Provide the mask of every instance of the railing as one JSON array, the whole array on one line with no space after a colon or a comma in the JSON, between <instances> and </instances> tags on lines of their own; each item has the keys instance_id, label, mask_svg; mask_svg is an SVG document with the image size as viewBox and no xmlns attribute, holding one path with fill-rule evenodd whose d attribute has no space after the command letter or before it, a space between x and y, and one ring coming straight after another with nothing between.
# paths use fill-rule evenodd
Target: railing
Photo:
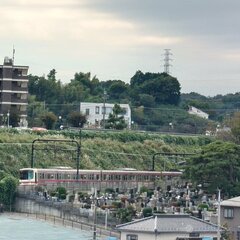
<instances>
[{"instance_id":1,"label":"railing","mask_svg":"<svg viewBox=\"0 0 240 240\"><path fill-rule=\"evenodd\" d=\"M62 217L66 220L83 223L83 222L89 225L93 225L94 219L94 215L92 210L91 209L81 208L78 204L74 204L69 202L62 202L51 200L52 199L47 200L42 196L38 196L34 194L22 194L18 193L18 197L26 199L31 200L40 205L56 209L60 212ZM100 228L104 228L106 223L106 212L103 210L99 208L96 212L97 216L97 224L98 224ZM110 230L111 229L115 228L116 225L121 223L110 213L108 213L107 219L107 226Z\"/></svg>"},{"instance_id":2,"label":"railing","mask_svg":"<svg viewBox=\"0 0 240 240\"><path fill-rule=\"evenodd\" d=\"M33 214L27 213L23 213L25 214L21 214L21 215L34 219L44 220L52 223L57 225L61 225L67 227L71 227L77 229L86 230L84 231L89 231L93 232L94 228L94 225L90 223L82 222L84 221L73 220L62 218L54 216L50 216L45 214L41 214L37 213ZM113 236L119 239L120 239L120 233L116 231L110 229L106 229L98 225L96 230L97 232L97 236L101 237L102 236Z\"/></svg>"}]
</instances>

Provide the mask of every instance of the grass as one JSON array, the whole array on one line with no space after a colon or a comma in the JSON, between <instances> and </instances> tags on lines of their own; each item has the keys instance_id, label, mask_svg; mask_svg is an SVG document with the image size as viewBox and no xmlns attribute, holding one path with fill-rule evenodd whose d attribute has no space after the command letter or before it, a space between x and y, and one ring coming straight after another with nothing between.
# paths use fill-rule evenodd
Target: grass
<instances>
[{"instance_id":1,"label":"grass","mask_svg":"<svg viewBox=\"0 0 240 240\"><path fill-rule=\"evenodd\" d=\"M91 131L83 130L81 136L81 141L79 132L64 131L32 132L19 132L14 129L0 129L0 169L17 176L18 170L23 167L30 167L32 154L33 141L37 139L58 139L81 142L81 146L80 167L86 169L114 169L126 167L135 168L139 170L151 170L153 154L157 152L173 152L186 153L199 152L203 146L214 140L204 136L182 136L166 135L143 132L145 133L126 131L121 132L107 131ZM36 142L34 145L34 162L36 167L67 166L76 167L76 145L70 142L58 142L40 143ZM184 160L177 157L173 157L157 156L156 161L156 170L162 170L164 161L166 165L166 169L177 168L175 162Z\"/></svg>"}]
</instances>

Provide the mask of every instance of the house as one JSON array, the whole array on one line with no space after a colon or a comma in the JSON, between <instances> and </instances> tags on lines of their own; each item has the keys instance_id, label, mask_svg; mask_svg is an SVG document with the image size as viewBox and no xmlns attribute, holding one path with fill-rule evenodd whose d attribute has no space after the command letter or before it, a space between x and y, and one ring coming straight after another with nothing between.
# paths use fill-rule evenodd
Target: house
<instances>
[{"instance_id":1,"label":"house","mask_svg":"<svg viewBox=\"0 0 240 240\"><path fill-rule=\"evenodd\" d=\"M81 102L80 105L80 112L81 112L86 115L87 119L88 126L91 127L99 128L102 120L103 121L104 121L108 119L109 114L113 112L113 108L115 104L107 103L95 103L85 102ZM129 104L119 104L120 106L124 111L124 113L122 114L129 128L131 127L131 110L129 106Z\"/></svg>"},{"instance_id":2,"label":"house","mask_svg":"<svg viewBox=\"0 0 240 240\"><path fill-rule=\"evenodd\" d=\"M227 227L233 237L233 239L240 240L240 195L239 197L235 197L227 200L222 201L220 205L221 207L221 225Z\"/></svg>"},{"instance_id":3,"label":"house","mask_svg":"<svg viewBox=\"0 0 240 240\"><path fill-rule=\"evenodd\" d=\"M194 115L195 115L202 118L207 119L208 119L209 115L209 114L206 113L195 107L191 106L189 106L189 108L188 113Z\"/></svg>"},{"instance_id":4,"label":"house","mask_svg":"<svg viewBox=\"0 0 240 240\"><path fill-rule=\"evenodd\" d=\"M218 233L218 226L216 225L202 220L191 216L187 214L161 214L153 216L116 226L118 227L115 228L121 232L121 240L148 240L152 239L167 240L184 240L189 239L198 240L213 239L217 239Z\"/></svg>"},{"instance_id":5,"label":"house","mask_svg":"<svg viewBox=\"0 0 240 240\"><path fill-rule=\"evenodd\" d=\"M28 94L28 66L18 66L14 65L13 60L5 56L4 60L4 64L0 66L0 115L2 120L2 124L9 123L9 118L13 113L18 115L20 118L19 126L26 127L27 125L27 116Z\"/></svg>"}]
</instances>

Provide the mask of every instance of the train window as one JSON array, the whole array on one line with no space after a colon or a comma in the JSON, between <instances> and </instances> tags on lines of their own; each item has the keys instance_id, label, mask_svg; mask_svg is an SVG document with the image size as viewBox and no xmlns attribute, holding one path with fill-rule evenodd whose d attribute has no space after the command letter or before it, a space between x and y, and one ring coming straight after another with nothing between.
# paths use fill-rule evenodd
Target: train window
<instances>
[{"instance_id":1,"label":"train window","mask_svg":"<svg viewBox=\"0 0 240 240\"><path fill-rule=\"evenodd\" d=\"M141 175L137 175L137 181L142 181L142 176Z\"/></svg>"},{"instance_id":2,"label":"train window","mask_svg":"<svg viewBox=\"0 0 240 240\"><path fill-rule=\"evenodd\" d=\"M27 170L25 171L21 171L20 174L20 179L24 180L28 180L33 179L34 175L34 172L31 170Z\"/></svg>"},{"instance_id":3,"label":"train window","mask_svg":"<svg viewBox=\"0 0 240 240\"><path fill-rule=\"evenodd\" d=\"M157 177L158 176L155 176L151 175L150 177L150 181L154 181Z\"/></svg>"},{"instance_id":4,"label":"train window","mask_svg":"<svg viewBox=\"0 0 240 240\"><path fill-rule=\"evenodd\" d=\"M107 179L107 175L105 173L103 176L103 180L106 180Z\"/></svg>"},{"instance_id":5,"label":"train window","mask_svg":"<svg viewBox=\"0 0 240 240\"><path fill-rule=\"evenodd\" d=\"M144 181L148 181L149 180L149 176L145 175L144 174L144 179L143 177Z\"/></svg>"},{"instance_id":6,"label":"train window","mask_svg":"<svg viewBox=\"0 0 240 240\"><path fill-rule=\"evenodd\" d=\"M121 175L115 175L115 180L119 180L117 181L121 180Z\"/></svg>"},{"instance_id":7,"label":"train window","mask_svg":"<svg viewBox=\"0 0 240 240\"><path fill-rule=\"evenodd\" d=\"M99 174L96 175L96 180L99 180L100 178Z\"/></svg>"},{"instance_id":8,"label":"train window","mask_svg":"<svg viewBox=\"0 0 240 240\"><path fill-rule=\"evenodd\" d=\"M123 181L124 181L128 180L126 175L123 175L122 177Z\"/></svg>"}]
</instances>

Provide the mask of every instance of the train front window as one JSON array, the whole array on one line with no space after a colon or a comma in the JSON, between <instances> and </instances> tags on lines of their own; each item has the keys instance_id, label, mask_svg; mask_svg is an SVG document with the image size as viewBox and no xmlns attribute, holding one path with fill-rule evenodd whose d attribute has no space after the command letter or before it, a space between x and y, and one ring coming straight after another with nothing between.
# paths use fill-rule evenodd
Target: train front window
<instances>
[{"instance_id":1,"label":"train front window","mask_svg":"<svg viewBox=\"0 0 240 240\"><path fill-rule=\"evenodd\" d=\"M23 180L28 180L33 179L34 175L34 174L33 170L24 170L20 172L20 179Z\"/></svg>"}]
</instances>

